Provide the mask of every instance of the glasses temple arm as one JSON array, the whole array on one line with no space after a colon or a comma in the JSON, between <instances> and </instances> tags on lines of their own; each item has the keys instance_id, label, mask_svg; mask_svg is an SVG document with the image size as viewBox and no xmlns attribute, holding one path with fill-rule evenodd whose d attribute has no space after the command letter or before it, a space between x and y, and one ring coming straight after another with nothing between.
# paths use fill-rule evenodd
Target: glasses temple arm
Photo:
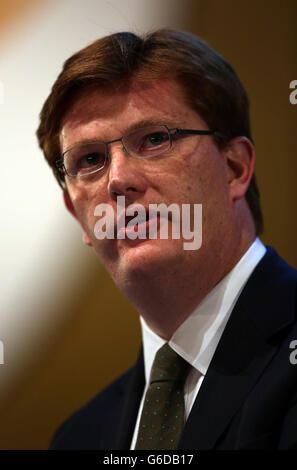
<instances>
[{"instance_id":1,"label":"glasses temple arm","mask_svg":"<svg viewBox=\"0 0 297 470\"><path fill-rule=\"evenodd\" d=\"M169 131L175 131L175 134L184 134L208 135L214 135L218 137L225 138L224 134L221 133L217 131L211 130L195 130L189 129L171 128L173 129L169 129Z\"/></svg>"}]
</instances>

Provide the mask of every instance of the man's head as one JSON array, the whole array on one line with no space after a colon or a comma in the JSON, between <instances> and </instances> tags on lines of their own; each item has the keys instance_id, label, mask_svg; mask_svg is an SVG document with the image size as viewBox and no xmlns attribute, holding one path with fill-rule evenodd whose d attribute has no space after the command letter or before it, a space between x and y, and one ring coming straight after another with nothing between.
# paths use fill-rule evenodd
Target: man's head
<instances>
[{"instance_id":1,"label":"man's head","mask_svg":"<svg viewBox=\"0 0 297 470\"><path fill-rule=\"evenodd\" d=\"M169 275L173 274L181 286L193 277L205 283L205 291L228 272L245 243L250 242L261 227L262 221L257 188L253 174L255 158L250 134L247 96L232 68L204 42L192 35L181 32L160 30L142 39L130 33L120 33L99 40L67 60L42 110L38 138L47 159L64 187L64 198L67 207L81 225L86 243L92 245L118 286L131 298L136 295L135 286L143 281L142 299L149 281L162 285L165 291L167 282L173 284ZM167 206L175 202L181 209L182 204L202 204L203 216L203 239L201 249L194 253L183 251L183 240L97 240L94 234L94 227L97 219L94 213L97 204L110 204L115 210L116 198L121 195L126 197L126 204L136 203L148 208L149 204L165 202ZM113 141L141 126L148 126L156 123L175 128L218 131L219 135L190 135L174 141L171 149L157 157L139 160L128 156L120 141L109 144L110 157L104 171L95 173L86 178L62 176L55 167L55 160L74 146L86 141Z\"/></svg>"},{"instance_id":2,"label":"man's head","mask_svg":"<svg viewBox=\"0 0 297 470\"><path fill-rule=\"evenodd\" d=\"M66 61L62 71L55 83L49 96L44 105L40 115L40 125L37 132L39 143L59 182L65 180L54 163L61 153L59 138L61 119L75 98L83 89L95 86L102 90L107 89L111 90L124 86L133 78L144 83L161 78L169 78L176 81L182 87L185 102L202 117L210 129L216 129L225 135L224 139L215 138L220 149L233 137L245 136L252 141L250 128L248 99L246 93L232 67L215 51L206 43L195 35L185 32L164 29L152 33L142 38L130 33L117 33L100 39L75 54ZM261 234L263 223L259 193L254 174L245 196L254 219L257 234Z\"/></svg>"}]
</instances>

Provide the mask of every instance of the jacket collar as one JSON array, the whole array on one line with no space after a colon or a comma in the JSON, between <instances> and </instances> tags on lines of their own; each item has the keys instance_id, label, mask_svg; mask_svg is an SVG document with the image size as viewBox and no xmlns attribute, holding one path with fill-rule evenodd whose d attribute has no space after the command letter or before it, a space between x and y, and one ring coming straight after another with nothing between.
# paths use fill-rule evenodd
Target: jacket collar
<instances>
[{"instance_id":1,"label":"jacket collar","mask_svg":"<svg viewBox=\"0 0 297 470\"><path fill-rule=\"evenodd\" d=\"M285 263L277 254L273 248L269 247L266 253L251 275L240 296L233 310L211 362L188 419L178 449L212 449L224 431L265 367L271 360L276 352L279 345L278 341L271 341L272 337L278 335L292 324L296 318L294 310L296 291L296 271ZM114 449L129 449L145 383L143 355L142 346L137 362L130 375L124 391L123 411L118 424L118 429Z\"/></svg>"},{"instance_id":2,"label":"jacket collar","mask_svg":"<svg viewBox=\"0 0 297 470\"><path fill-rule=\"evenodd\" d=\"M144 366L143 351L143 347L141 346L138 358L136 363L130 374L128 382L123 391L123 410L118 423L114 423L114 426L117 426L117 431L114 449L117 450L121 450L130 449L131 442L138 413L139 407L145 384Z\"/></svg>"},{"instance_id":3,"label":"jacket collar","mask_svg":"<svg viewBox=\"0 0 297 470\"><path fill-rule=\"evenodd\" d=\"M178 449L209 449L213 448L263 370L271 360L279 346L279 341L271 341L271 338L277 335L292 324L295 318L294 303L296 292L296 272L284 262L270 246L267 252L255 269L242 292L233 310L211 362L188 419Z\"/></svg>"}]
</instances>

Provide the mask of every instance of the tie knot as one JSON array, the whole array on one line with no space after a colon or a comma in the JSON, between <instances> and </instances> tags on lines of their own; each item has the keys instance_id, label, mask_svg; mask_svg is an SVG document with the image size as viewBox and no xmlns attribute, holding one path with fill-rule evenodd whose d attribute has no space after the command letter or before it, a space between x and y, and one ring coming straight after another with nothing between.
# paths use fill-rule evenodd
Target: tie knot
<instances>
[{"instance_id":1,"label":"tie knot","mask_svg":"<svg viewBox=\"0 0 297 470\"><path fill-rule=\"evenodd\" d=\"M168 343L166 343L157 351L152 368L151 375L151 382L149 383L164 381L184 381L190 365L170 347Z\"/></svg>"}]
</instances>

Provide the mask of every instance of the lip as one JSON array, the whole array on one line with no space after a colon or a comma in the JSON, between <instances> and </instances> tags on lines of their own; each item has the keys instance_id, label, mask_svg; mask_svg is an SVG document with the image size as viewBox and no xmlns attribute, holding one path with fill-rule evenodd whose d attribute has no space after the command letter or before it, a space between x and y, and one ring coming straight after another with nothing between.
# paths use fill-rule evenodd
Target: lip
<instances>
[{"instance_id":1,"label":"lip","mask_svg":"<svg viewBox=\"0 0 297 470\"><path fill-rule=\"evenodd\" d=\"M123 224L123 219L124 221L125 228L128 222L136 217L138 212L141 212L145 208L146 218L150 217L149 216L149 208L138 203L133 203L135 204L132 204L127 207L123 208L119 214L116 210L115 215L116 213L115 227L115 231L117 231L118 226L118 222L120 222L121 227ZM127 211L128 207L130 212L134 211L134 215L127 215Z\"/></svg>"},{"instance_id":2,"label":"lip","mask_svg":"<svg viewBox=\"0 0 297 470\"><path fill-rule=\"evenodd\" d=\"M125 226L118 228L120 229L116 232L118 238L130 238L130 235L135 234L140 234L142 235L135 238L140 240L149 239L150 229L152 233L157 232L160 226L160 218L159 214L156 216L149 218L149 212L150 211L146 210L146 219L142 222L127 226L127 224L137 216L137 214L133 216L125 216Z\"/></svg>"},{"instance_id":3,"label":"lip","mask_svg":"<svg viewBox=\"0 0 297 470\"><path fill-rule=\"evenodd\" d=\"M130 238L131 241L137 239L142 240L159 238L155 235L160 231L162 215L159 211L155 212L154 210L150 212L150 205L158 205L162 202L157 203L150 203L146 206L140 203L133 203L126 207L122 207L120 211L116 213L114 229L115 238L123 239ZM126 225L131 221L144 211L145 209L146 218L143 222L128 226ZM168 220L172 222L172 215L169 211ZM152 235L150 238L150 230ZM127 213L128 210L129 216Z\"/></svg>"}]
</instances>

